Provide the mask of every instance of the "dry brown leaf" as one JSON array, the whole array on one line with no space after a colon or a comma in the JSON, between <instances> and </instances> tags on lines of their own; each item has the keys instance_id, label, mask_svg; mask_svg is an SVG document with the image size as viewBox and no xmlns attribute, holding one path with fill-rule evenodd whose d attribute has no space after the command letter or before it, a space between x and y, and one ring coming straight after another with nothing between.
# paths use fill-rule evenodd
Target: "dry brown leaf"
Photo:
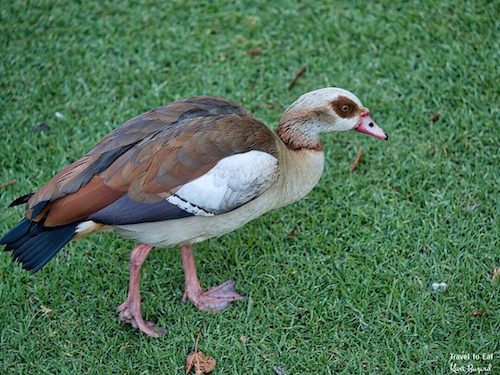
<instances>
[{"instance_id":1,"label":"dry brown leaf","mask_svg":"<svg viewBox=\"0 0 500 375\"><path fill-rule=\"evenodd\" d=\"M485 313L487 312L481 312L475 311L477 312L473 312L473 316L480 317L487 314Z\"/></svg>"},{"instance_id":2,"label":"dry brown leaf","mask_svg":"<svg viewBox=\"0 0 500 375\"><path fill-rule=\"evenodd\" d=\"M207 374L214 370L216 366L216 361L213 357L205 355L204 353L198 350L198 345L199 339L203 325L202 325L199 330L196 340L194 350L190 352L186 358L185 365L185 374L188 374L192 369L195 371L195 375L200 375Z\"/></svg>"},{"instance_id":3,"label":"dry brown leaf","mask_svg":"<svg viewBox=\"0 0 500 375\"><path fill-rule=\"evenodd\" d=\"M296 227L286 236L286 239L290 239L295 237L299 231L299 229L300 228Z\"/></svg>"},{"instance_id":4,"label":"dry brown leaf","mask_svg":"<svg viewBox=\"0 0 500 375\"><path fill-rule=\"evenodd\" d=\"M213 357L205 355L202 351L193 351L187 356L186 361L185 373L188 374L193 368L196 375L200 375L207 374L214 370L216 366L216 361Z\"/></svg>"}]
</instances>

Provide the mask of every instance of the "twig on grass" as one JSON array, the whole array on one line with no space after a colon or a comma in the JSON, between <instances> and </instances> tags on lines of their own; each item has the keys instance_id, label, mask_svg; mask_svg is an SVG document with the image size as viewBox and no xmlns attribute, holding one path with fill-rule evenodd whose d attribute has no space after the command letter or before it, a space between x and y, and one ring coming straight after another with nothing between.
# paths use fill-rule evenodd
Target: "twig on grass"
<instances>
[{"instance_id":1,"label":"twig on grass","mask_svg":"<svg viewBox=\"0 0 500 375\"><path fill-rule=\"evenodd\" d=\"M11 180L0 184L0 188L2 188L15 184L17 181L14 179Z\"/></svg>"},{"instance_id":2,"label":"twig on grass","mask_svg":"<svg viewBox=\"0 0 500 375\"><path fill-rule=\"evenodd\" d=\"M289 85L288 88L288 90L292 90L291 89L295 84L300 77L301 76L305 73L307 69L306 66L302 66L296 73Z\"/></svg>"},{"instance_id":3,"label":"twig on grass","mask_svg":"<svg viewBox=\"0 0 500 375\"><path fill-rule=\"evenodd\" d=\"M360 147L358 149L357 155L353 163L349 169L350 172L352 173L359 163L361 159L363 149L364 148Z\"/></svg>"}]
</instances>

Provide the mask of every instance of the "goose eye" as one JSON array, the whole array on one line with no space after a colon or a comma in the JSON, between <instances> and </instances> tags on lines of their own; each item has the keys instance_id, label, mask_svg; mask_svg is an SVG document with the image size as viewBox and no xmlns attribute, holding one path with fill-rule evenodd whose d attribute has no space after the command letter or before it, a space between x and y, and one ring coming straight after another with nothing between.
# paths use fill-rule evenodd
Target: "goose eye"
<instances>
[{"instance_id":1,"label":"goose eye","mask_svg":"<svg viewBox=\"0 0 500 375\"><path fill-rule=\"evenodd\" d=\"M345 104L341 107L341 111L344 113L346 113L350 111L351 107L349 105Z\"/></svg>"}]
</instances>

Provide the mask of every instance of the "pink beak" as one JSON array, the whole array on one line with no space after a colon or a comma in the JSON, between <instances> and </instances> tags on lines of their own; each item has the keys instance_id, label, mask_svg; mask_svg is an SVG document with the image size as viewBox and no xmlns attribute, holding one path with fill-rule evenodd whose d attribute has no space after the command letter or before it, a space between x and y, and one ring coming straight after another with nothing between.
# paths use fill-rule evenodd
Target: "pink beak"
<instances>
[{"instance_id":1,"label":"pink beak","mask_svg":"<svg viewBox=\"0 0 500 375\"><path fill-rule=\"evenodd\" d=\"M373 120L370 116L370 111L368 110L361 115L361 120L355 129L360 132L365 133L372 136L376 138L388 140L388 136Z\"/></svg>"}]
</instances>

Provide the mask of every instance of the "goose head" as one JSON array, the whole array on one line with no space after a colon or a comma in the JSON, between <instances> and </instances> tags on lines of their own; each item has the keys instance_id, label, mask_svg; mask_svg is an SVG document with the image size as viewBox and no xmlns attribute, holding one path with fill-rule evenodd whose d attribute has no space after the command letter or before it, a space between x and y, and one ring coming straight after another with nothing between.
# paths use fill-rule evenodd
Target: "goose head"
<instances>
[{"instance_id":1,"label":"goose head","mask_svg":"<svg viewBox=\"0 0 500 375\"><path fill-rule=\"evenodd\" d=\"M361 101L349 91L339 88L324 88L309 92L299 97L284 113L277 128L277 133L286 145L291 149L321 149L319 134L326 132L356 130L380 139L388 139L388 135L377 125L370 115L370 110L362 105Z\"/></svg>"}]
</instances>

